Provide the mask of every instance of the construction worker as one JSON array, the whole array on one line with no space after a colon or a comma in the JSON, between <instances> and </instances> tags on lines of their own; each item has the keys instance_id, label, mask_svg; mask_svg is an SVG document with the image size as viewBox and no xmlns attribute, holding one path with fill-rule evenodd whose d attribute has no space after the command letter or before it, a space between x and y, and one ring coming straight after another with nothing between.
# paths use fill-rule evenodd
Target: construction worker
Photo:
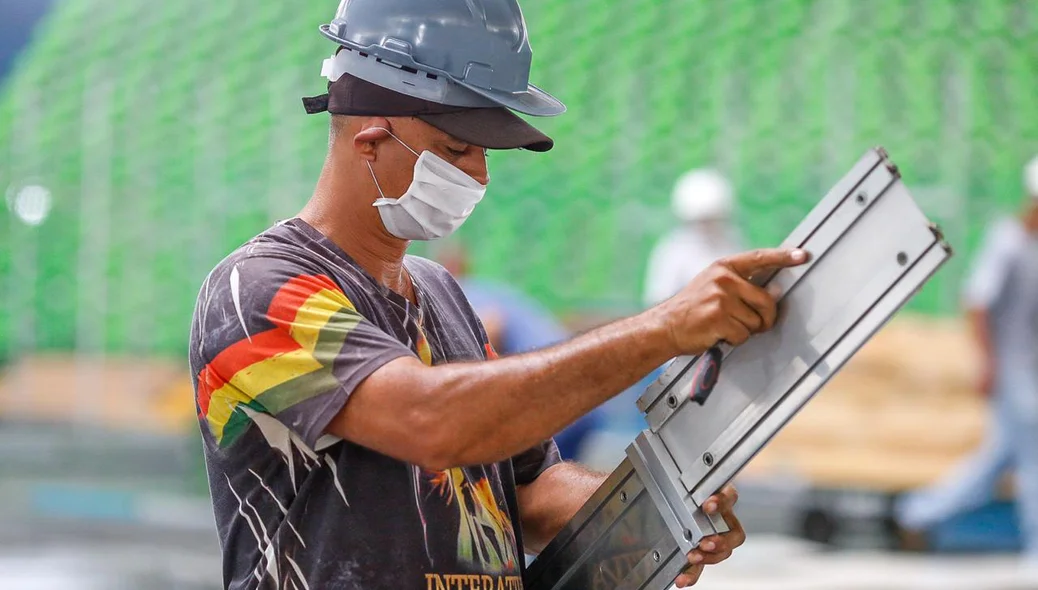
<instances>
[{"instance_id":1,"label":"construction worker","mask_svg":"<svg viewBox=\"0 0 1038 590\"><path fill-rule=\"evenodd\" d=\"M603 482L605 477L561 460L550 437L669 358L701 352L721 339L736 345L774 324L777 303L745 278L761 268L800 265L808 256L800 250L763 250L730 257L708 267L665 304L547 349L498 359L484 330L456 282L439 264L405 254L410 241L447 237L465 221L482 199L489 183L486 149L550 150L554 142L511 111L543 116L563 113L563 103L528 83L531 54L523 17L515 0L352 0L340 4L335 19L320 30L340 47L323 68L329 83L326 95L303 100L308 112L331 113L328 154L312 197L298 216L273 226L228 256L208 276L201 289L191 331L190 358L212 498L222 550L225 588L416 589L521 588L525 553L539 552ZM695 583L705 566L725 560L746 537L732 509L737 495L730 486L704 503L705 511L722 515L733 532L705 539L688 557L689 567L677 580L680 587Z\"/></svg>"},{"instance_id":2,"label":"construction worker","mask_svg":"<svg viewBox=\"0 0 1038 590\"><path fill-rule=\"evenodd\" d=\"M992 500L1000 479L1007 469L1015 467L1020 523L1028 568L1038 573L1038 160L1036 156L1025 168L1025 187L1028 193L1022 216L1000 220L992 226L975 261L965 294L970 322L984 364L979 390L990 399L993 420L981 449L945 479L932 487L906 496L898 505L898 518L902 527L915 530L925 530L951 517L980 507Z\"/></svg>"},{"instance_id":3,"label":"construction worker","mask_svg":"<svg viewBox=\"0 0 1038 590\"><path fill-rule=\"evenodd\" d=\"M655 305L679 292L691 279L716 260L741 251L740 240L732 222L734 200L732 187L725 177L714 169L695 169L681 176L673 188L671 203L673 213L681 225L661 239L653 251L649 260L644 293L644 303L648 306Z\"/></svg>"}]
</instances>

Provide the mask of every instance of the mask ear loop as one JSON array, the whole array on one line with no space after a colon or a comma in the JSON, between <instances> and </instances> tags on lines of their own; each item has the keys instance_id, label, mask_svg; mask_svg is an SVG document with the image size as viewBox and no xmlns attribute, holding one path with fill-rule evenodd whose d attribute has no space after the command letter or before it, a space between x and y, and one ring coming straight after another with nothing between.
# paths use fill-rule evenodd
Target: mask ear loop
<instances>
[{"instance_id":1,"label":"mask ear loop","mask_svg":"<svg viewBox=\"0 0 1038 590\"><path fill-rule=\"evenodd\" d=\"M383 127L372 127L372 129L379 129L384 131L387 133L418 158L422 157L388 129ZM382 199L386 199L386 198L369 161L366 161L367 166L375 184L377 189L379 192Z\"/></svg>"},{"instance_id":2,"label":"mask ear loop","mask_svg":"<svg viewBox=\"0 0 1038 590\"><path fill-rule=\"evenodd\" d=\"M411 148L394 134L388 129L383 127L372 127L372 129L379 129L384 131L387 133L402 145L409 151L417 157L421 155Z\"/></svg>"},{"instance_id":3,"label":"mask ear loop","mask_svg":"<svg viewBox=\"0 0 1038 590\"><path fill-rule=\"evenodd\" d=\"M373 169L370 163L366 161L367 166L377 189L382 199L386 198L382 189L378 181L376 176L373 171Z\"/></svg>"}]
</instances>

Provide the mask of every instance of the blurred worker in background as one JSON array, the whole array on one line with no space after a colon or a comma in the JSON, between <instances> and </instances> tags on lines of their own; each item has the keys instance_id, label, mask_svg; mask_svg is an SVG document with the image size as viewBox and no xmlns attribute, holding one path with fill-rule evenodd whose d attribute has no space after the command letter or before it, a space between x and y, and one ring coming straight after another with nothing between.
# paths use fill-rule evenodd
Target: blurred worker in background
<instances>
[{"instance_id":1,"label":"blurred worker in background","mask_svg":"<svg viewBox=\"0 0 1038 590\"><path fill-rule=\"evenodd\" d=\"M905 497L898 506L898 517L901 525L909 529L924 530L955 515L977 508L992 500L1000 478L1008 468L1015 467L1018 510L1028 565L1038 567L1038 160L1036 156L1025 168L1025 186L1028 193L1023 213L1019 217L1000 220L991 228L975 261L965 294L970 322L983 359L983 371L979 389L990 399L993 419L988 436L980 451L964 463L948 478L932 487Z\"/></svg>"},{"instance_id":2,"label":"blurred worker in background","mask_svg":"<svg viewBox=\"0 0 1038 590\"><path fill-rule=\"evenodd\" d=\"M716 260L741 251L741 241L733 224L734 199L732 186L722 174L712 169L697 169L688 172L679 178L673 189L671 203L673 212L682 225L662 238L653 251L649 260L645 285L644 302L647 308L657 304L674 295L696 275Z\"/></svg>"},{"instance_id":3,"label":"blurred worker in background","mask_svg":"<svg viewBox=\"0 0 1038 590\"><path fill-rule=\"evenodd\" d=\"M518 289L502 282L471 277L468 253L460 244L454 243L444 247L437 256L438 260L458 282L483 325L491 344L499 355L506 356L542 349L570 338L571 334L556 318L551 312L536 300ZM554 437L561 456L564 460L576 460L586 436L599 425L601 412L597 409L582 417Z\"/></svg>"}]
</instances>

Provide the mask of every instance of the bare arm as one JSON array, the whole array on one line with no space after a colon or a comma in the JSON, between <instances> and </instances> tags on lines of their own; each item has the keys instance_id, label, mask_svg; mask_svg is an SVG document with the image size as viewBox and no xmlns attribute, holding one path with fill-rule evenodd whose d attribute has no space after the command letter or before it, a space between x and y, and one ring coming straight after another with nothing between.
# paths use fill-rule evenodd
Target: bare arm
<instances>
[{"instance_id":1,"label":"bare arm","mask_svg":"<svg viewBox=\"0 0 1038 590\"><path fill-rule=\"evenodd\" d=\"M329 427L331 433L393 457L434 469L497 462L513 456L549 438L677 353L666 334L665 324L651 312L615 323L549 349L488 362L448 364L429 368L413 357L396 359L373 373L354 392L346 406Z\"/></svg>"},{"instance_id":2,"label":"bare arm","mask_svg":"<svg viewBox=\"0 0 1038 590\"><path fill-rule=\"evenodd\" d=\"M995 367L996 357L992 337L990 331L989 317L987 309L980 307L975 307L966 311L971 331L978 348L981 364L981 373L978 387L983 395L990 395L994 386L995 375L996 371Z\"/></svg>"},{"instance_id":3,"label":"bare arm","mask_svg":"<svg viewBox=\"0 0 1038 590\"><path fill-rule=\"evenodd\" d=\"M701 352L721 340L740 345L754 333L772 327L776 312L774 299L744 279L760 269L800 264L807 258L787 250L762 250L733 257L715 265L696 278L681 294L640 315L622 320L548 349L487 362L446 364L428 368L415 358L399 358L375 371L353 391L349 402L330 424L327 432L387 455L431 469L490 463L507 459L548 438L674 356Z\"/></svg>"},{"instance_id":4,"label":"bare arm","mask_svg":"<svg viewBox=\"0 0 1038 590\"><path fill-rule=\"evenodd\" d=\"M606 479L606 475L594 472L581 465L573 463L559 463L547 469L535 480L529 484L517 487L518 500L525 548L528 553L539 553L575 514Z\"/></svg>"}]
</instances>

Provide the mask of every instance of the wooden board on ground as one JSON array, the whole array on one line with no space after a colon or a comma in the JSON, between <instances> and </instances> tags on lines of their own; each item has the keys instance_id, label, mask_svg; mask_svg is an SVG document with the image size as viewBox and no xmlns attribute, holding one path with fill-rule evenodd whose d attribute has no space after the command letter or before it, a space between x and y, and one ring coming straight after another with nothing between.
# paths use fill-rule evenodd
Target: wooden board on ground
<instances>
[{"instance_id":1,"label":"wooden board on ground","mask_svg":"<svg viewBox=\"0 0 1038 590\"><path fill-rule=\"evenodd\" d=\"M985 402L974 390L979 362L963 322L902 315L879 333L758 456L744 471L745 478L794 477L818 486L896 492L925 485L937 480L981 442L989 415Z\"/></svg>"},{"instance_id":2,"label":"wooden board on ground","mask_svg":"<svg viewBox=\"0 0 1038 590\"><path fill-rule=\"evenodd\" d=\"M183 363L165 359L74 356L66 355L41 355L19 359L0 374L0 420L55 423L79 423L122 430L149 432L160 434L180 434L195 426L195 407L192 387Z\"/></svg>"}]
</instances>

